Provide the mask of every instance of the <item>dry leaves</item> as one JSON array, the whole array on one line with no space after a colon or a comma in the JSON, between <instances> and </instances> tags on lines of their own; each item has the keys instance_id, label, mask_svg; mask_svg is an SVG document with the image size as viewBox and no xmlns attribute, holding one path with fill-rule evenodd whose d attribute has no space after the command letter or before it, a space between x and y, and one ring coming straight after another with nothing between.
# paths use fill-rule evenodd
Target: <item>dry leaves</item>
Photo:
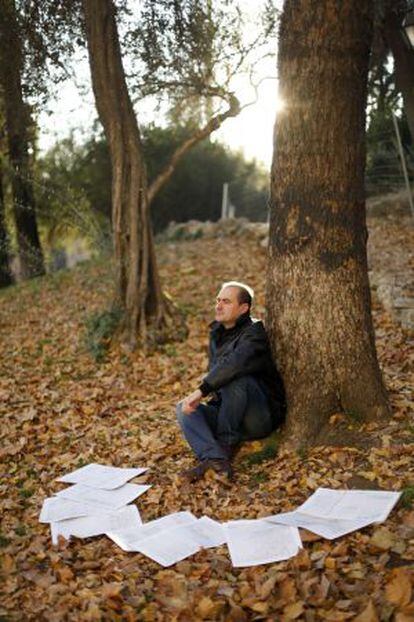
<instances>
[{"instance_id":1,"label":"dry leaves","mask_svg":"<svg viewBox=\"0 0 414 622\"><path fill-rule=\"evenodd\" d=\"M242 517L254 518L292 509L319 485L342 487L355 480L392 489L413 485L412 448L414 437L411 397L412 378L413 342L379 307L374 308L378 348L395 415L383 429L373 424L365 429L376 441L372 447L319 447L302 457L282 449L274 460L249 465L247 457L262 448L262 442L246 444L236 461L237 481L227 489L213 477L193 487L183 487L177 473L193 461L176 427L174 404L196 386L205 369L207 327L218 282L238 278L253 283L259 307L264 305L265 252L252 240L226 239L226 262L223 262L223 239L164 244L159 250L162 277L173 297L188 309L189 339L183 344L170 344L154 353L111 351L108 361L97 367L84 350L81 338L85 316L110 304L110 277L106 265L98 263L23 284L2 293L0 384L0 457L5 478L0 482L2 603L0 613L4 619L91 621L120 620L148 622L202 620L245 622L252 620L303 620L307 622L353 620L357 622L413 622L413 576L408 567L414 557L414 514L411 508L398 507L384 526L369 527L332 543L303 531L304 549L291 561L254 568L233 569L225 547L201 552L166 571L139 554L125 554L104 537L52 546L47 527L36 522L43 499L57 490L54 478L90 460L122 466L150 465L153 488L138 502L144 521L184 509L222 520ZM331 425L345 426L343 414L332 417ZM355 422L355 436L363 436Z\"/></svg>"}]
</instances>

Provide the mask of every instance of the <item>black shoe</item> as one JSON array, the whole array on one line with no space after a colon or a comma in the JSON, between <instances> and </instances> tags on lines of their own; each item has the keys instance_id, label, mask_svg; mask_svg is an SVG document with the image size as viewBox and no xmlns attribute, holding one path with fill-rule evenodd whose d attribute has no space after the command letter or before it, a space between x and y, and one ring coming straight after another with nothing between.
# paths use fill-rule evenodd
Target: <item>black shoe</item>
<instances>
[{"instance_id":1,"label":"black shoe","mask_svg":"<svg viewBox=\"0 0 414 622\"><path fill-rule=\"evenodd\" d=\"M228 479L232 478L233 474L231 465L229 461L224 459L208 459L200 462L196 466L181 472L179 475L191 483L202 479L206 472L210 469L221 475L225 475Z\"/></svg>"},{"instance_id":2,"label":"black shoe","mask_svg":"<svg viewBox=\"0 0 414 622\"><path fill-rule=\"evenodd\" d=\"M220 444L221 449L224 451L226 455L229 462L232 462L236 455L240 449L241 445L241 443L239 443L235 445L228 445Z\"/></svg>"}]
</instances>

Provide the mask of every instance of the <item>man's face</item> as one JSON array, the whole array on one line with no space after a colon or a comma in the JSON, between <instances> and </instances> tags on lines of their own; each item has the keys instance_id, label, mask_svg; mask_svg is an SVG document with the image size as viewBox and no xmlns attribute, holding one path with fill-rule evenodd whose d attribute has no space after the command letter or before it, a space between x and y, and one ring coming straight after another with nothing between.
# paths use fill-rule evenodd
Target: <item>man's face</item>
<instances>
[{"instance_id":1,"label":"man's face","mask_svg":"<svg viewBox=\"0 0 414 622\"><path fill-rule=\"evenodd\" d=\"M215 320L223 324L225 328L230 328L234 326L239 316L248 311L249 307L247 303L240 304L238 300L238 295L239 291L237 287L228 286L222 289L219 293L216 299L215 312Z\"/></svg>"}]
</instances>

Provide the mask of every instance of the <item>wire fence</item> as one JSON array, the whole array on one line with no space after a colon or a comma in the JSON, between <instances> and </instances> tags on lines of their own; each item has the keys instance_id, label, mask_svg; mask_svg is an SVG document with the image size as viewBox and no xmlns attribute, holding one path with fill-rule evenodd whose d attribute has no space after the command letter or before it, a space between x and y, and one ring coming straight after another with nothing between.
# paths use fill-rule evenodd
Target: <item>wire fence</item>
<instances>
[{"instance_id":1,"label":"wire fence","mask_svg":"<svg viewBox=\"0 0 414 622\"><path fill-rule=\"evenodd\" d=\"M379 131L367 132L367 158L365 176L365 191L367 199L389 194L400 193L407 197L407 214L411 213L414 219L414 207L413 203L414 187L414 153L412 147L401 141L401 137L397 132L391 118L388 126ZM221 214L223 219L234 217L244 217L250 220L266 222L269 216L270 200L269 191L255 191L243 189L243 177L233 179L224 185Z\"/></svg>"}]
</instances>

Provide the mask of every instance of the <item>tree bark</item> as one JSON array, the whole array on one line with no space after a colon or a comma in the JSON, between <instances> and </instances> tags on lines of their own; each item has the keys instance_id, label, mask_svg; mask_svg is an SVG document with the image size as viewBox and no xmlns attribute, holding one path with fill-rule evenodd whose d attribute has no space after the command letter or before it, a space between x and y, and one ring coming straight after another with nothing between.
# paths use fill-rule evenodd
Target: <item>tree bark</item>
<instances>
[{"instance_id":1,"label":"tree bark","mask_svg":"<svg viewBox=\"0 0 414 622\"><path fill-rule=\"evenodd\" d=\"M286 110L277 118L271 180L271 209L269 255L267 282L267 324L274 354L285 382L288 405L286 439L296 447L314 443L330 415L340 411L367 419L376 418L390 413L376 355L367 267L366 245L367 237L364 190L365 144L365 113L372 7L372 0L350 0L346 2L327 0L286 0L280 27L278 63L281 95L286 103Z\"/></svg>"},{"instance_id":2,"label":"tree bark","mask_svg":"<svg viewBox=\"0 0 414 622\"><path fill-rule=\"evenodd\" d=\"M13 277L10 269L8 236L6 227L5 218L3 183L3 177L1 167L1 161L0 164L0 288L8 286L13 283Z\"/></svg>"},{"instance_id":3,"label":"tree bark","mask_svg":"<svg viewBox=\"0 0 414 622\"><path fill-rule=\"evenodd\" d=\"M392 52L395 64L394 68L397 88L401 92L403 100L405 113L409 127L412 140L414 144L414 50L409 48L402 34L402 23L404 14L399 14L394 5L389 5L384 21L384 32L386 40Z\"/></svg>"},{"instance_id":4,"label":"tree bark","mask_svg":"<svg viewBox=\"0 0 414 622\"><path fill-rule=\"evenodd\" d=\"M124 319L123 330L125 338L131 349L135 347L138 335L143 342L147 342L149 326L154 333L159 333L171 326L171 310L168 302L163 295L157 269L152 232L149 218L146 168L142 152L140 132L126 84L115 17L115 10L112 0L83 0L92 83L98 112L108 141L112 168L112 215L117 292L117 303L123 311Z\"/></svg>"},{"instance_id":5,"label":"tree bark","mask_svg":"<svg viewBox=\"0 0 414 622\"><path fill-rule=\"evenodd\" d=\"M44 262L37 225L29 151L28 128L31 122L28 106L24 102L21 79L22 63L22 50L16 11L14 0L4 0L2 4L2 13L0 21L0 76L3 94L5 113L5 123L8 143L9 159L12 171L13 207L19 253L20 267L20 274L22 278L29 278L44 274Z\"/></svg>"}]
</instances>

